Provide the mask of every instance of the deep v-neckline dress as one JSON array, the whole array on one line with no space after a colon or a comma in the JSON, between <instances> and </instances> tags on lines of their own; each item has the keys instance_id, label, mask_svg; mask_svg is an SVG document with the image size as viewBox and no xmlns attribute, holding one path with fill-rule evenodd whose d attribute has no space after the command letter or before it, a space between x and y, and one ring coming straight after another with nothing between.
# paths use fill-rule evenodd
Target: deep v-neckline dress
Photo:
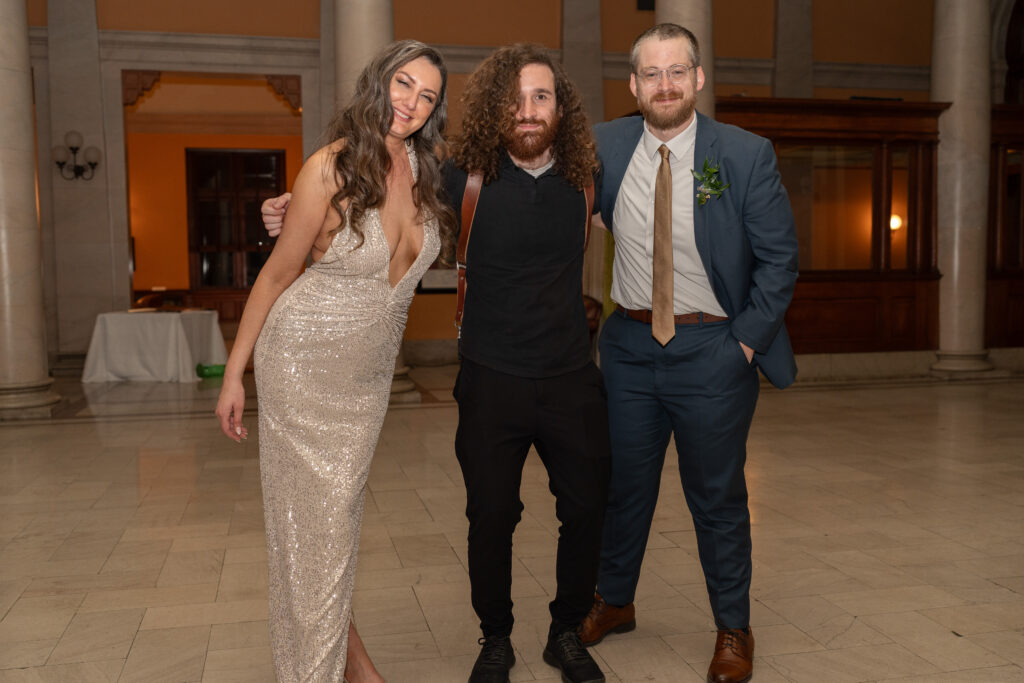
<instances>
[{"instance_id":1,"label":"deep v-neckline dress","mask_svg":"<svg viewBox=\"0 0 1024 683\"><path fill-rule=\"evenodd\" d=\"M395 363L417 281L438 255L440 244L436 220L428 220L423 227L423 247L408 271L393 288L389 280L390 253L377 210L369 210L362 221L363 244L349 227L336 234L324 255L306 271L280 296L269 314L255 348L255 371L259 409L260 462L269 564L270 630L274 663L279 681L343 681L359 537L368 473L388 404ZM414 180L418 175L418 163L412 147L408 147Z\"/></svg>"}]
</instances>

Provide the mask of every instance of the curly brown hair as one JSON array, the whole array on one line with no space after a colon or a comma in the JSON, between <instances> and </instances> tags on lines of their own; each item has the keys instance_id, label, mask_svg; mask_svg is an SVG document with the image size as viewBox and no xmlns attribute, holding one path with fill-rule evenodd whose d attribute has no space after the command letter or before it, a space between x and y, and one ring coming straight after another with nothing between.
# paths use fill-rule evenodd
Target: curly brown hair
<instances>
[{"instance_id":1,"label":"curly brown hair","mask_svg":"<svg viewBox=\"0 0 1024 683\"><path fill-rule=\"evenodd\" d=\"M556 90L555 95L560 119L553 146L554 170L580 190L591 180L598 167L596 147L589 122L579 95L561 63L553 59L543 46L532 44L517 44L500 48L481 63L468 79L462 98L465 113L461 131L452 142L452 155L457 165L465 171L482 171L485 183L496 179L501 156L504 152L501 141L502 128L515 111L519 96L519 76L523 67L530 64L547 65L554 73Z\"/></svg>"},{"instance_id":2,"label":"curly brown hair","mask_svg":"<svg viewBox=\"0 0 1024 683\"><path fill-rule=\"evenodd\" d=\"M400 67L420 57L425 57L441 72L442 84L434 109L424 125L408 138L417 154L419 174L413 190L415 204L424 218L435 217L438 221L442 245L441 260L447 263L453 262L456 224L454 213L443 197L443 182L437 151L444 146L443 136L447 120L447 70L441 55L434 49L418 41L404 40L390 44L372 59L359 76L352 99L347 107L336 115L325 135L327 142L343 140L344 144L335 156L332 165L340 190L331 198L331 204L341 217L340 231L347 225L359 238L356 248L362 245L364 238L360 226L362 218L369 209L382 207L386 197L387 176L391 168L391 159L384 142L394 115L390 97L391 80ZM348 200L348 217L341 206Z\"/></svg>"}]
</instances>

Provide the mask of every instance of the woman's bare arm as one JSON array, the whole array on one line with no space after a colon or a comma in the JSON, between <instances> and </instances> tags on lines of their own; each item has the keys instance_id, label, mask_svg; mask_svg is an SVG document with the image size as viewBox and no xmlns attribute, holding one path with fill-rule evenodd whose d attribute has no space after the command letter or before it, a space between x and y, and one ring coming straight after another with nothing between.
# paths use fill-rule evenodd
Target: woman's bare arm
<instances>
[{"instance_id":1,"label":"woman's bare arm","mask_svg":"<svg viewBox=\"0 0 1024 683\"><path fill-rule=\"evenodd\" d=\"M315 153L303 166L296 179L286 217L287 230L283 230L269 258L262 268L248 298L225 370L222 388L216 411L223 432L235 441L240 441L247 433L241 422L245 396L241 381L244 371L270 309L281 294L300 274L310 250L320 235L331 227L325 224L335 188L327 186L334 174L325 171L333 155L331 148L324 148Z\"/></svg>"}]
</instances>

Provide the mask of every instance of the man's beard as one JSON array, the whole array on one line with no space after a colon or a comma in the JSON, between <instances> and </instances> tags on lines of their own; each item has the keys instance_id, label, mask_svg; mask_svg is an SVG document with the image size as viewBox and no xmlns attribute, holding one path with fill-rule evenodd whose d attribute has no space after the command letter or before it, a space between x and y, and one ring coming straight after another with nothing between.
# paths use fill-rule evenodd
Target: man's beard
<instances>
[{"instance_id":1,"label":"man's beard","mask_svg":"<svg viewBox=\"0 0 1024 683\"><path fill-rule=\"evenodd\" d=\"M501 134L501 141L512 158L522 160L530 160L541 156L554 142L557 136L559 120L557 116L550 122L540 119L512 119L504 128ZM516 131L516 126L523 123L533 124L541 126L537 130L529 131Z\"/></svg>"},{"instance_id":2,"label":"man's beard","mask_svg":"<svg viewBox=\"0 0 1024 683\"><path fill-rule=\"evenodd\" d=\"M680 126L690 119L695 109L696 97L688 98L684 93L674 94L666 94L653 95L649 100L638 99L638 103L641 113L651 128L659 130L670 130ZM676 106L671 109L655 109L653 105L659 98L664 98L671 95L676 95Z\"/></svg>"}]
</instances>

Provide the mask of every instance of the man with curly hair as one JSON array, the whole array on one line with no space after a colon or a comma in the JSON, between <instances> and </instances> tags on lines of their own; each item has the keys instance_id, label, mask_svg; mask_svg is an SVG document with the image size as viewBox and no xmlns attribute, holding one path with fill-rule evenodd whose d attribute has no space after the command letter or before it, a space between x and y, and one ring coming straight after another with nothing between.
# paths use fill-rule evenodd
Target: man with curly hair
<instances>
[{"instance_id":1,"label":"man with curly hair","mask_svg":"<svg viewBox=\"0 0 1024 683\"><path fill-rule=\"evenodd\" d=\"M455 445L467 492L468 556L473 606L482 623L482 648L469 679L471 683L506 682L515 660L510 640L513 624L511 582L513 533L524 509L518 493L526 456L533 445L547 470L560 525L556 564L556 593L549 606L551 621L543 657L561 670L564 682L603 682L605 677L580 642L577 629L592 604L599 557L610 460L603 379L590 357L589 333L582 297L582 267L589 208L583 190L600 172L593 138L579 95L560 64L538 45L516 45L498 49L471 74L463 96L465 115L447 170L446 187L459 217L468 175L479 172L483 178L466 257L466 297L460 340L461 366L454 391L460 413Z\"/></svg>"},{"instance_id":2,"label":"man with curly hair","mask_svg":"<svg viewBox=\"0 0 1024 683\"><path fill-rule=\"evenodd\" d=\"M469 176L480 175L482 182L472 219L472 236L466 251L466 287L459 345L461 364L454 391L460 412L455 447L467 490L468 554L472 604L480 620L482 648L469 677L470 683L507 683L515 658L510 638L514 622L511 597L512 537L524 508L519 495L524 462L532 445L546 467L560 525L556 561L556 595L549 605L551 620L542 657L569 683L601 683L606 679L579 639L578 628L593 604L611 459L606 401L601 373L591 359L589 330L582 297L583 255L591 205L586 190L597 191L600 170L593 135L578 93L562 66L541 46L520 44L498 49L470 75L463 96L465 115L444 170L447 195L459 218ZM264 220L272 236L281 228L288 194L264 202Z\"/></svg>"}]
</instances>

